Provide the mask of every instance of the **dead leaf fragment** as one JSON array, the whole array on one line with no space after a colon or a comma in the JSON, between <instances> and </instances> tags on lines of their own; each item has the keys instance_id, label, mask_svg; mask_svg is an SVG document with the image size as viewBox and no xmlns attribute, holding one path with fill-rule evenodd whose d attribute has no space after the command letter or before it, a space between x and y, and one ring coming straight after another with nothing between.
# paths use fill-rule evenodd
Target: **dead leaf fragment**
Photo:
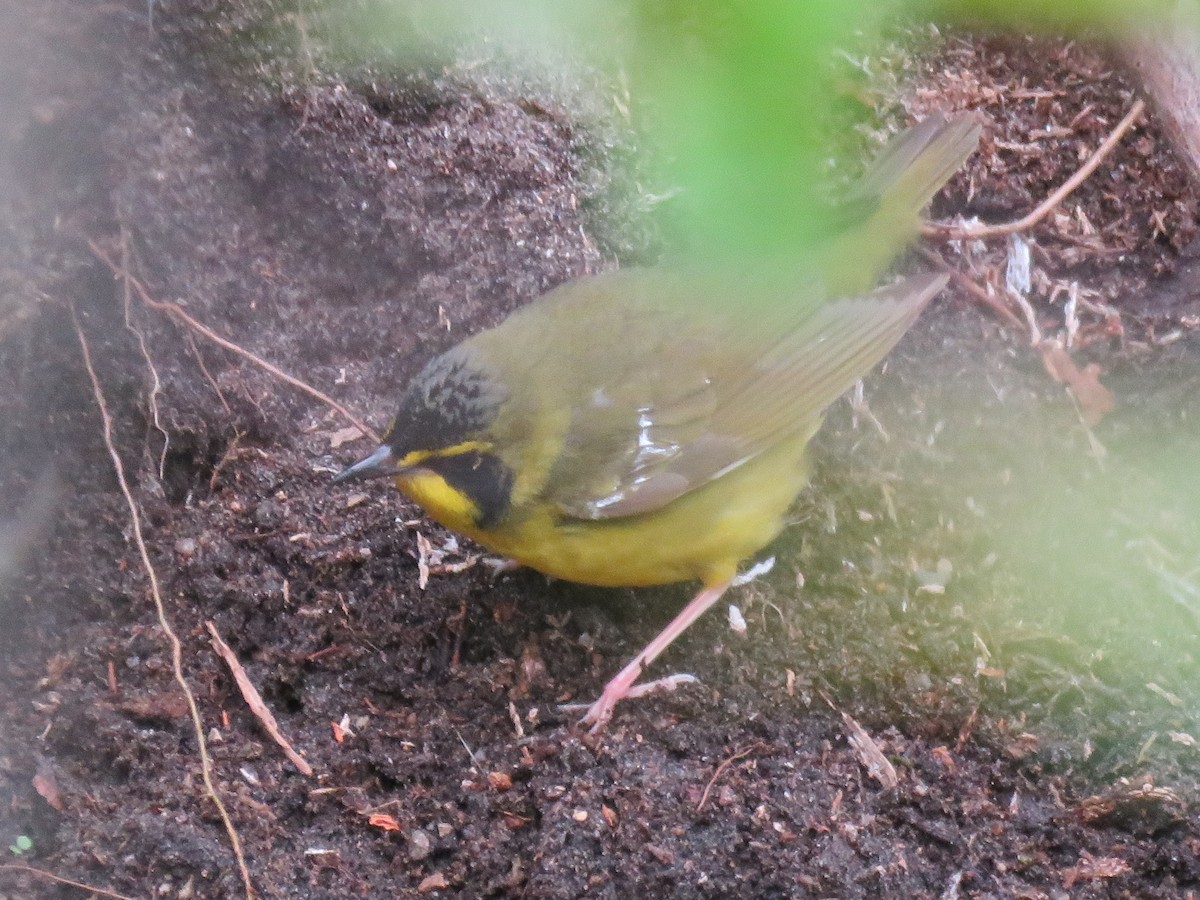
<instances>
[{"instance_id":1,"label":"dead leaf fragment","mask_svg":"<svg viewBox=\"0 0 1200 900\"><path fill-rule=\"evenodd\" d=\"M1080 413L1087 425L1095 426L1116 407L1114 395L1099 382L1100 367L1093 363L1080 370L1059 340L1043 340L1038 345L1044 366L1049 375L1057 381L1066 384L1079 405Z\"/></svg>"},{"instance_id":2,"label":"dead leaf fragment","mask_svg":"<svg viewBox=\"0 0 1200 900\"><path fill-rule=\"evenodd\" d=\"M1146 683L1146 688L1160 697L1169 703L1173 706L1180 707L1184 706L1184 700L1177 695L1165 689L1153 682Z\"/></svg>"},{"instance_id":3,"label":"dead leaf fragment","mask_svg":"<svg viewBox=\"0 0 1200 900\"><path fill-rule=\"evenodd\" d=\"M944 746L939 746L932 749L930 752L934 759L938 763L945 769L953 772L957 767L955 760L950 750Z\"/></svg>"},{"instance_id":4,"label":"dead leaf fragment","mask_svg":"<svg viewBox=\"0 0 1200 900\"><path fill-rule=\"evenodd\" d=\"M532 820L527 817L521 816L514 812L505 810L502 814L508 827L514 830L521 828L529 824Z\"/></svg>"},{"instance_id":5,"label":"dead leaf fragment","mask_svg":"<svg viewBox=\"0 0 1200 900\"><path fill-rule=\"evenodd\" d=\"M1073 812L1082 821L1089 824L1116 819L1148 819L1169 823L1183 820L1185 816L1185 806L1177 794L1168 787L1161 787L1147 783L1139 785L1122 785L1104 794L1091 796L1080 802Z\"/></svg>"},{"instance_id":6,"label":"dead leaf fragment","mask_svg":"<svg viewBox=\"0 0 1200 900\"><path fill-rule=\"evenodd\" d=\"M431 542L422 534L419 531L416 536L418 548L418 586L423 591L427 586L430 573L430 560L433 550Z\"/></svg>"},{"instance_id":7,"label":"dead leaf fragment","mask_svg":"<svg viewBox=\"0 0 1200 900\"><path fill-rule=\"evenodd\" d=\"M675 860L675 856L673 852L668 849L664 848L652 843L648 843L644 846L647 852L663 865L671 865Z\"/></svg>"},{"instance_id":8,"label":"dead leaf fragment","mask_svg":"<svg viewBox=\"0 0 1200 900\"><path fill-rule=\"evenodd\" d=\"M602 816L607 824L610 828L615 828L618 823L618 816L615 810L606 804L602 804L601 809Z\"/></svg>"},{"instance_id":9,"label":"dead leaf fragment","mask_svg":"<svg viewBox=\"0 0 1200 900\"><path fill-rule=\"evenodd\" d=\"M1064 871L1063 876L1064 889L1070 890L1077 881L1113 878L1128 873L1131 869L1128 863L1119 857L1094 857L1085 850L1081 854L1080 860L1073 866Z\"/></svg>"},{"instance_id":10,"label":"dead leaf fragment","mask_svg":"<svg viewBox=\"0 0 1200 900\"><path fill-rule=\"evenodd\" d=\"M47 765L41 765L32 780L32 785L39 795L54 809L61 812L64 807L54 773Z\"/></svg>"},{"instance_id":11,"label":"dead leaf fragment","mask_svg":"<svg viewBox=\"0 0 1200 900\"><path fill-rule=\"evenodd\" d=\"M363 432L356 427L349 426L337 430L333 432L330 438L330 445L331 449L336 449L344 444L358 439L363 436Z\"/></svg>"},{"instance_id":12,"label":"dead leaf fragment","mask_svg":"<svg viewBox=\"0 0 1200 900\"><path fill-rule=\"evenodd\" d=\"M1035 735L1023 732L1014 736L1004 748L1005 753L1012 759L1022 759L1038 749L1041 740Z\"/></svg>"},{"instance_id":13,"label":"dead leaf fragment","mask_svg":"<svg viewBox=\"0 0 1200 900\"><path fill-rule=\"evenodd\" d=\"M74 657L67 654L55 654L47 660L46 667L47 673L44 680L39 684L43 687L55 687L67 672L74 661Z\"/></svg>"},{"instance_id":14,"label":"dead leaf fragment","mask_svg":"<svg viewBox=\"0 0 1200 900\"><path fill-rule=\"evenodd\" d=\"M536 640L531 639L522 644L517 682L512 693L519 698L528 696L532 687L546 683L549 679L548 670L541 654L540 646Z\"/></svg>"},{"instance_id":15,"label":"dead leaf fragment","mask_svg":"<svg viewBox=\"0 0 1200 900\"><path fill-rule=\"evenodd\" d=\"M368 824L386 831L400 831L400 826L397 820L391 815L384 813L373 813L368 818Z\"/></svg>"},{"instance_id":16,"label":"dead leaf fragment","mask_svg":"<svg viewBox=\"0 0 1200 900\"><path fill-rule=\"evenodd\" d=\"M422 590L426 588L430 575L458 574L475 566L481 558L479 555L470 555L455 562L447 562L446 557L462 553L456 537L450 535L441 548L436 548L424 534L417 532L419 586Z\"/></svg>"},{"instance_id":17,"label":"dead leaf fragment","mask_svg":"<svg viewBox=\"0 0 1200 900\"><path fill-rule=\"evenodd\" d=\"M338 851L333 849L321 848L314 847L306 849L304 853L305 858L311 863L319 867L332 868L337 868L340 864L340 855Z\"/></svg>"}]
</instances>

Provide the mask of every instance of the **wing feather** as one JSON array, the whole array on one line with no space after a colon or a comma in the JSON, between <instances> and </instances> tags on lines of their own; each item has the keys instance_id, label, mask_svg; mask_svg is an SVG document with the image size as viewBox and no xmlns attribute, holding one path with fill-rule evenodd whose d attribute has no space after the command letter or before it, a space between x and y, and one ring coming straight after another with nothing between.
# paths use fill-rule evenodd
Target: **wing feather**
<instances>
[{"instance_id":1,"label":"wing feather","mask_svg":"<svg viewBox=\"0 0 1200 900\"><path fill-rule=\"evenodd\" d=\"M543 495L569 516L587 519L608 519L651 512L742 465L781 440L816 428L825 408L888 353L930 299L945 285L945 275L918 275L864 295L817 305L774 338L780 323L766 320L754 325L729 321L700 340L681 319L673 324L683 338L660 337L658 351L615 371L585 402L575 398L560 452L546 479Z\"/></svg>"}]
</instances>

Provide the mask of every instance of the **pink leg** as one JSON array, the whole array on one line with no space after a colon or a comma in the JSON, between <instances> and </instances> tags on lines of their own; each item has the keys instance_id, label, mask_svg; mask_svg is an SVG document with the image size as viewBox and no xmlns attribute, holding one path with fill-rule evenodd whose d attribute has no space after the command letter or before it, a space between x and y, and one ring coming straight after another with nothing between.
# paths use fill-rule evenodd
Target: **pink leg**
<instances>
[{"instance_id":1,"label":"pink leg","mask_svg":"<svg viewBox=\"0 0 1200 900\"><path fill-rule=\"evenodd\" d=\"M655 687L673 687L679 680L679 676L671 676L658 682L636 687L635 683L649 665L681 634L713 605L723 594L731 584L728 580L717 585L705 587L689 603L659 634L615 676L607 683L599 699L592 704L581 719L581 724L591 725L590 733L598 733L610 718L617 702L629 696L638 696L648 692Z\"/></svg>"}]
</instances>

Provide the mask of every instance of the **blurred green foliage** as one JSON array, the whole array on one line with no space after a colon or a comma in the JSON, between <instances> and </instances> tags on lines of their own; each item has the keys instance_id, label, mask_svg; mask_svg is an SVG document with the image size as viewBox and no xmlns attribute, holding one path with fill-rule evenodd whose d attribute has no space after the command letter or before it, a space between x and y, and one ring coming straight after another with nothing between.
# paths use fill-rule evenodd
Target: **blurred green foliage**
<instances>
[{"instance_id":1,"label":"blurred green foliage","mask_svg":"<svg viewBox=\"0 0 1200 900\"><path fill-rule=\"evenodd\" d=\"M535 70L585 61L610 75L614 84L626 84L635 101L635 125L666 162L668 184L662 185L685 224L678 249L706 257L801 252L836 226L828 189L838 167L830 152L840 145L834 132L870 112L845 80L849 53L866 70L883 30L899 22L933 21L976 28L1085 28L1116 33L1152 15L1166 0L765 0L738 2L663 0L616 0L606 3L493 0L361 0L355 3L319 3L312 8L319 33L343 52L380 68L425 69L461 64L463 48L504 57L508 64Z\"/></svg>"}]
</instances>

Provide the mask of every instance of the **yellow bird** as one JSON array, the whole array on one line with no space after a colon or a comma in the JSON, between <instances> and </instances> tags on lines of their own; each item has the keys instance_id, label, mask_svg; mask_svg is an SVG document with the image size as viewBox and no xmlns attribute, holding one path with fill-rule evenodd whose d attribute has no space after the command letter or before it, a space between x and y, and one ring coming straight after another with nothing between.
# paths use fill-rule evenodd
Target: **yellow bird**
<instances>
[{"instance_id":1,"label":"yellow bird","mask_svg":"<svg viewBox=\"0 0 1200 900\"><path fill-rule=\"evenodd\" d=\"M385 475L441 524L522 565L561 579L600 586L644 586L699 579L703 587L682 612L609 683L581 720L599 730L619 700L654 686L635 684L647 666L728 589L739 563L763 548L781 530L787 509L806 482L805 449L827 406L884 357L946 281L945 275L916 275L870 291L881 270L916 232L920 209L977 146L978 126L970 119L931 117L893 140L852 196L861 222L830 240L812 264L761 268L754 276L642 269L619 271L568 282L429 362L409 386L381 446L339 474L336 481Z\"/></svg>"}]
</instances>

